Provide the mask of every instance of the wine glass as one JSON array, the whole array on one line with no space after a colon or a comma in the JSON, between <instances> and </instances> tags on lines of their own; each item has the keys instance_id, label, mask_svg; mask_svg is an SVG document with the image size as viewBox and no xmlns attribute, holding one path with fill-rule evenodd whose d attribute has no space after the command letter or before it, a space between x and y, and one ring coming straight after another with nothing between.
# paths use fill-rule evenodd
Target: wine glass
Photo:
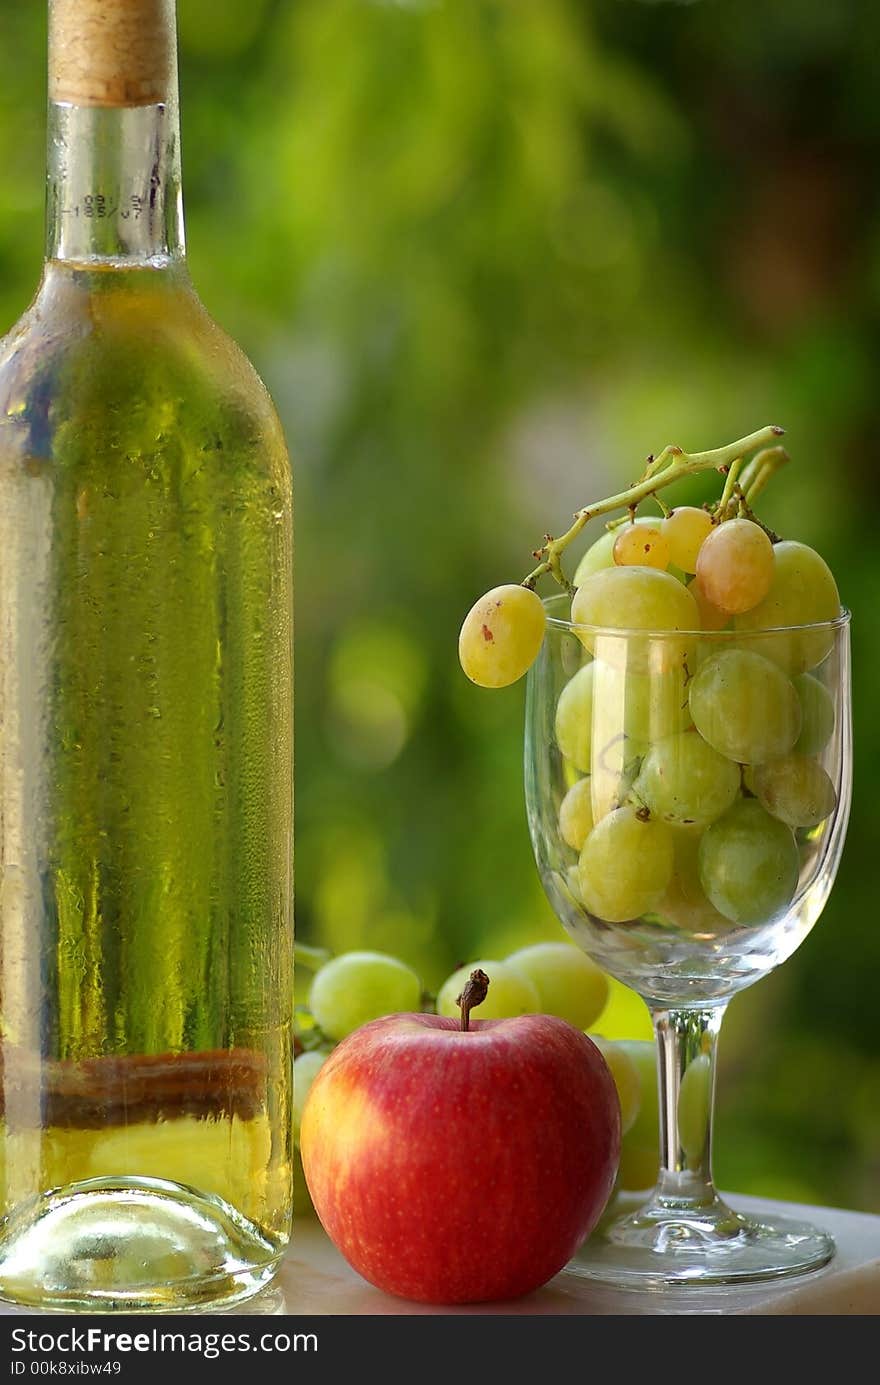
<instances>
[{"instance_id":1,"label":"wine glass","mask_svg":"<svg viewBox=\"0 0 880 1385\"><path fill-rule=\"evenodd\" d=\"M548 633L528 679L525 749L526 800L533 847L546 894L569 934L602 968L642 995L651 1010L658 1046L660 1165L657 1186L639 1211L611 1221L584 1246L571 1269L619 1286L733 1282L806 1272L827 1262L835 1251L829 1235L807 1224L770 1216L757 1220L729 1208L712 1186L711 1138L716 1038L729 998L783 962L804 940L826 903L842 852L851 797L849 612L827 623L770 630L645 633L571 624L562 595L546 601Z\"/></svg>"}]
</instances>

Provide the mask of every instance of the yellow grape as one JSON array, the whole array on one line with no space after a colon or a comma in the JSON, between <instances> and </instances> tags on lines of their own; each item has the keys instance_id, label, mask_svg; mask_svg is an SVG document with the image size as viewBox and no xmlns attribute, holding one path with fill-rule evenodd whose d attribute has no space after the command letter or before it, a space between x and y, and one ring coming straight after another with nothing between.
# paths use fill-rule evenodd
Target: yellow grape
<instances>
[{"instance_id":1,"label":"yellow grape","mask_svg":"<svg viewBox=\"0 0 880 1385\"><path fill-rule=\"evenodd\" d=\"M835 726L835 710L833 697L826 686L810 674L804 673L794 678L793 682L801 705L802 715L802 729L794 750L805 755L815 755L822 751L832 736Z\"/></svg>"},{"instance_id":2,"label":"yellow grape","mask_svg":"<svg viewBox=\"0 0 880 1385\"><path fill-rule=\"evenodd\" d=\"M712 1088L711 1060L708 1054L699 1054L691 1060L682 1077L679 1090L677 1107L680 1143L690 1165L696 1167L702 1162L705 1152L711 1106Z\"/></svg>"},{"instance_id":3,"label":"yellow grape","mask_svg":"<svg viewBox=\"0 0 880 1385\"><path fill-rule=\"evenodd\" d=\"M602 569L589 577L578 589L572 601L572 623L596 626L612 630L661 631L696 630L698 616L693 599L684 586L668 573L642 565ZM582 640L589 647L590 634L585 631Z\"/></svg>"},{"instance_id":4,"label":"yellow grape","mask_svg":"<svg viewBox=\"0 0 880 1385\"><path fill-rule=\"evenodd\" d=\"M650 744L684 730L691 724L686 672L683 666L660 669L656 674L636 672L625 666L598 660L590 666L594 671L591 681L592 766L586 765L584 771L606 776L615 767L619 769L647 753Z\"/></svg>"},{"instance_id":5,"label":"yellow grape","mask_svg":"<svg viewBox=\"0 0 880 1385\"><path fill-rule=\"evenodd\" d=\"M712 518L705 510L689 506L683 506L672 510L662 523L662 528L669 545L670 562L687 573L696 573L697 556L703 543L713 528Z\"/></svg>"},{"instance_id":6,"label":"yellow grape","mask_svg":"<svg viewBox=\"0 0 880 1385\"><path fill-rule=\"evenodd\" d=\"M591 751L593 712L593 689L595 669L594 662L583 666L567 683L560 694L555 715L555 733L558 746L564 758L582 773L589 774L591 769Z\"/></svg>"},{"instance_id":7,"label":"yellow grape","mask_svg":"<svg viewBox=\"0 0 880 1385\"><path fill-rule=\"evenodd\" d=\"M694 631L699 630L699 613L693 598L684 585L670 573L638 565L604 569L593 574L576 592L572 601L571 616L577 636L598 662L625 670L627 674L649 674L654 677L690 666L694 648Z\"/></svg>"},{"instance_id":8,"label":"yellow grape","mask_svg":"<svg viewBox=\"0 0 880 1385\"><path fill-rule=\"evenodd\" d=\"M697 730L720 754L741 764L753 765L788 754L800 736L802 719L801 706L793 684L776 664L751 650L727 647L704 661L689 684L690 711Z\"/></svg>"},{"instance_id":9,"label":"yellow grape","mask_svg":"<svg viewBox=\"0 0 880 1385\"><path fill-rule=\"evenodd\" d=\"M658 689L663 683L663 679L652 680L646 675L631 674L624 668L597 658L591 666L595 670L592 682L592 735L591 772L592 809L594 824L623 802L627 796L641 757L647 752L647 742L636 738L631 721L630 694L637 683L641 693L652 685ZM640 735L648 729L649 711L640 697L636 729ZM670 682L674 681L676 674L670 673Z\"/></svg>"},{"instance_id":10,"label":"yellow grape","mask_svg":"<svg viewBox=\"0 0 880 1385\"><path fill-rule=\"evenodd\" d=\"M509 1018L528 1013L541 1013L541 1006L537 988L531 979L504 961L480 960L460 967L447 978L438 992L436 1006L437 1014L457 1019L461 1013L457 1001L473 971L479 969L486 973L490 982L488 993L481 1005L472 1011L472 1020Z\"/></svg>"},{"instance_id":11,"label":"yellow grape","mask_svg":"<svg viewBox=\"0 0 880 1385\"><path fill-rule=\"evenodd\" d=\"M751 610L762 601L770 589L774 574L773 546L764 530L750 519L736 518L718 525L702 544L698 555L696 573L707 600L728 614L741 614Z\"/></svg>"},{"instance_id":12,"label":"yellow grape","mask_svg":"<svg viewBox=\"0 0 880 1385\"><path fill-rule=\"evenodd\" d=\"M662 670L658 673L639 673L629 670L609 669L623 684L623 700L625 712L624 730L631 743L643 746L691 726L688 700L687 673L683 666ZM597 677L594 691L597 701L613 681L610 677L604 681ZM619 710L621 700L618 693L617 706Z\"/></svg>"},{"instance_id":13,"label":"yellow grape","mask_svg":"<svg viewBox=\"0 0 880 1385\"><path fill-rule=\"evenodd\" d=\"M615 1040L612 1048L628 1057L636 1069L640 1080L639 1104L636 1117L622 1138L618 1179L619 1186L625 1190L640 1190L653 1185L657 1179L659 1159L659 1122L656 1044L642 1040Z\"/></svg>"},{"instance_id":14,"label":"yellow grape","mask_svg":"<svg viewBox=\"0 0 880 1385\"><path fill-rule=\"evenodd\" d=\"M706 826L727 811L739 793L741 779L739 766L716 750L695 729L665 738L653 745L641 765L640 773L634 784L634 793L649 808L652 815L674 824Z\"/></svg>"},{"instance_id":15,"label":"yellow grape","mask_svg":"<svg viewBox=\"0 0 880 1385\"><path fill-rule=\"evenodd\" d=\"M579 874L577 864L567 868L564 874L565 886L575 904L582 909L583 903L580 895Z\"/></svg>"},{"instance_id":16,"label":"yellow grape","mask_svg":"<svg viewBox=\"0 0 880 1385\"><path fill-rule=\"evenodd\" d=\"M652 911L661 900L672 877L674 860L673 840L669 825L645 817L632 806L627 805L612 811L596 825L584 844L579 861L579 879L581 896L588 912L607 922L626 922Z\"/></svg>"},{"instance_id":17,"label":"yellow grape","mask_svg":"<svg viewBox=\"0 0 880 1385\"><path fill-rule=\"evenodd\" d=\"M772 630L782 632L771 635L756 635L750 646L779 664L789 673L799 674L818 665L831 651L835 632L826 628L803 630L789 628L833 621L840 615L840 598L835 580L828 566L817 552L805 544L794 541L783 541L773 546L774 566L770 589L759 605L736 618L735 625L738 630L753 632Z\"/></svg>"},{"instance_id":18,"label":"yellow grape","mask_svg":"<svg viewBox=\"0 0 880 1385\"><path fill-rule=\"evenodd\" d=\"M645 525L637 526L634 522L617 529L613 550L614 563L619 566L644 566L662 570L666 569L670 560L670 543L662 528L662 521L658 520L654 525Z\"/></svg>"},{"instance_id":19,"label":"yellow grape","mask_svg":"<svg viewBox=\"0 0 880 1385\"><path fill-rule=\"evenodd\" d=\"M709 601L698 578L694 576L688 584L687 589L694 598L699 614L701 629L705 631L718 631L722 629L728 624L730 617L728 613L720 609Z\"/></svg>"},{"instance_id":20,"label":"yellow grape","mask_svg":"<svg viewBox=\"0 0 880 1385\"><path fill-rule=\"evenodd\" d=\"M314 1050L300 1054L293 1063L294 1093L292 1106L294 1139L298 1144L302 1115L308 1095L315 1078L326 1060L328 1054Z\"/></svg>"},{"instance_id":21,"label":"yellow grape","mask_svg":"<svg viewBox=\"0 0 880 1385\"><path fill-rule=\"evenodd\" d=\"M833 783L823 767L816 761L801 754L793 753L758 766L754 770L754 792L764 808L774 817L794 828L819 826L834 810L837 803L837 795Z\"/></svg>"},{"instance_id":22,"label":"yellow grape","mask_svg":"<svg viewBox=\"0 0 880 1385\"><path fill-rule=\"evenodd\" d=\"M559 810L559 829L562 839L573 849L579 853L593 826L592 797L591 781L589 777L577 781L566 793Z\"/></svg>"},{"instance_id":23,"label":"yellow grape","mask_svg":"<svg viewBox=\"0 0 880 1385\"><path fill-rule=\"evenodd\" d=\"M614 546L617 534L617 529L609 529L601 534L584 553L574 573L573 585L578 588L589 576L602 569L614 566ZM639 526L652 526L656 524L656 518L652 516L636 517L635 524Z\"/></svg>"},{"instance_id":24,"label":"yellow grape","mask_svg":"<svg viewBox=\"0 0 880 1385\"><path fill-rule=\"evenodd\" d=\"M658 913L684 931L709 940L729 931L730 923L709 901L702 886L699 870L699 851L703 831L690 827L672 827L674 850L674 873L663 899L658 907Z\"/></svg>"},{"instance_id":25,"label":"yellow grape","mask_svg":"<svg viewBox=\"0 0 880 1385\"><path fill-rule=\"evenodd\" d=\"M418 1010L421 1002L422 988L418 975L408 966L393 956L368 950L357 950L338 954L315 974L309 994L309 1006L317 1024L329 1038L339 1041L365 1023L388 1014Z\"/></svg>"},{"instance_id":26,"label":"yellow grape","mask_svg":"<svg viewBox=\"0 0 880 1385\"><path fill-rule=\"evenodd\" d=\"M688 897L685 886L678 875L674 875L665 895L656 911L665 922L674 923L677 928L701 941L713 941L730 932L731 924L710 902L704 892L701 900L695 901Z\"/></svg>"},{"instance_id":27,"label":"yellow grape","mask_svg":"<svg viewBox=\"0 0 880 1385\"><path fill-rule=\"evenodd\" d=\"M633 1126L639 1113L642 1097L642 1078L638 1067L630 1054L618 1044L599 1035L591 1035L592 1042L599 1048L614 1080L620 1104L621 1126L621 1136L625 1135Z\"/></svg>"},{"instance_id":28,"label":"yellow grape","mask_svg":"<svg viewBox=\"0 0 880 1385\"><path fill-rule=\"evenodd\" d=\"M546 626L546 616L543 604L534 591L520 585L508 584L492 589L479 599L465 618L459 637L459 654L461 665L468 678L481 687L498 688L510 685L519 679L533 663L540 649Z\"/></svg>"},{"instance_id":29,"label":"yellow grape","mask_svg":"<svg viewBox=\"0 0 880 1385\"><path fill-rule=\"evenodd\" d=\"M608 999L609 983L605 973L573 943L549 941L525 947L510 955L505 964L532 982L537 991L542 1011L565 1020L577 1028L585 1030L598 1019Z\"/></svg>"}]
</instances>

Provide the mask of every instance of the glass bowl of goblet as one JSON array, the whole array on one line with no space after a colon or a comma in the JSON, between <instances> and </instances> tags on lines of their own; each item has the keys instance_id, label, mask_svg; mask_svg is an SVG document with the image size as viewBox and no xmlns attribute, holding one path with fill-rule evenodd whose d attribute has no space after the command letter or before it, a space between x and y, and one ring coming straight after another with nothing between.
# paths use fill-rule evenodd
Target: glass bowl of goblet
<instances>
[{"instance_id":1,"label":"glass bowl of goblet","mask_svg":"<svg viewBox=\"0 0 880 1385\"><path fill-rule=\"evenodd\" d=\"M658 1183L642 1208L607 1223L585 1244L571 1268L616 1286L725 1283L803 1273L827 1263L835 1251L829 1235L811 1225L780 1217L753 1218L729 1207L713 1188L711 1158L716 1038L728 1000L789 958L811 930L828 899L843 848L851 796L849 612L829 622L780 629L712 632L618 630L570 623L565 596L547 601L547 634L528 678L525 749L526 800L532 843L545 892L568 933L595 962L646 999L657 1037L660 1124Z\"/></svg>"}]
</instances>

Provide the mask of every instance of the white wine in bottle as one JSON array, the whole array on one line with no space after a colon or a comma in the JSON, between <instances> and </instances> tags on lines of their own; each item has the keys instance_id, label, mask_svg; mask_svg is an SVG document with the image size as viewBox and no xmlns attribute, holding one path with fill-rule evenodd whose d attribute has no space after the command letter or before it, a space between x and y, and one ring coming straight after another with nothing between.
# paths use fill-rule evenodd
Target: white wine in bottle
<instances>
[{"instance_id":1,"label":"white wine in bottle","mask_svg":"<svg viewBox=\"0 0 880 1385\"><path fill-rule=\"evenodd\" d=\"M174 0L50 0L48 234L45 270L34 303L0 346L0 1212L0 1296L40 1307L161 1311L242 1299L271 1278L289 1237L291 1200L292 822L292 559L290 467L277 415L257 374L201 306L186 271L181 205Z\"/></svg>"}]
</instances>

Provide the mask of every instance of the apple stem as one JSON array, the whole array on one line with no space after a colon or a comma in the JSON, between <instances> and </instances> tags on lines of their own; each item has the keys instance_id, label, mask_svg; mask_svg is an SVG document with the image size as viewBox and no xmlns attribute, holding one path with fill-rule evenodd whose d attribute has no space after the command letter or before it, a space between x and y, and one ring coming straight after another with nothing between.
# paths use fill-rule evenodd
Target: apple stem
<instances>
[{"instance_id":1,"label":"apple stem","mask_svg":"<svg viewBox=\"0 0 880 1385\"><path fill-rule=\"evenodd\" d=\"M484 1001L488 992L490 981L485 972L478 968L472 972L468 981L456 1001L461 1010L461 1032L469 1032L470 1011Z\"/></svg>"}]
</instances>

